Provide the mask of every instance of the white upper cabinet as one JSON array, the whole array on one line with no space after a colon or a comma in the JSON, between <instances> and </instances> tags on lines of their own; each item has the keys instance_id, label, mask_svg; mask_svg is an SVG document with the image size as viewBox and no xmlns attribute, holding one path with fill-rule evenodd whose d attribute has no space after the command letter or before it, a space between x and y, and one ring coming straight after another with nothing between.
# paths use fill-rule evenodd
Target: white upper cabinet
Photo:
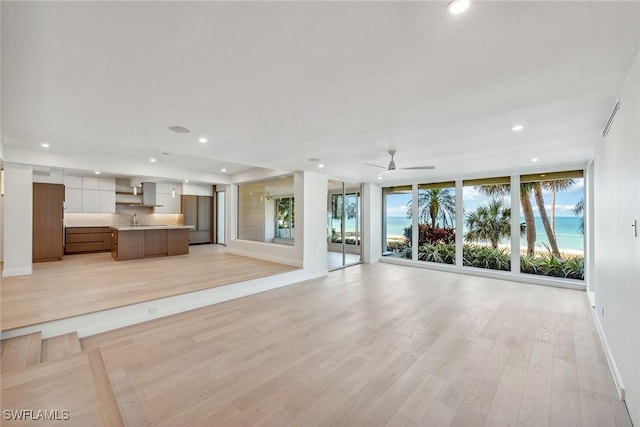
<instances>
[{"instance_id":1,"label":"white upper cabinet","mask_svg":"<svg viewBox=\"0 0 640 427\"><path fill-rule=\"evenodd\" d=\"M65 188L80 189L84 188L83 187L83 179L81 176L65 175L64 178L64 182Z\"/></svg>"},{"instance_id":2,"label":"white upper cabinet","mask_svg":"<svg viewBox=\"0 0 640 427\"><path fill-rule=\"evenodd\" d=\"M168 183L156 183L156 203L161 206L155 207L155 213L179 214L181 207L180 202L182 189L180 185L176 185Z\"/></svg>"},{"instance_id":3,"label":"white upper cabinet","mask_svg":"<svg viewBox=\"0 0 640 427\"><path fill-rule=\"evenodd\" d=\"M107 178L85 177L69 175L65 175L64 179L65 189L65 213L115 213L115 178Z\"/></svg>"}]
</instances>

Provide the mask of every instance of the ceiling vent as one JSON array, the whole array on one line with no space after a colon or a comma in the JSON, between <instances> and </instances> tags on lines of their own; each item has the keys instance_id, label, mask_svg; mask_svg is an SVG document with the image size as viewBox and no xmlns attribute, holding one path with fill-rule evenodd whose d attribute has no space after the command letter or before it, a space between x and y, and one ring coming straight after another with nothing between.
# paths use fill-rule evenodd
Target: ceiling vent
<instances>
[{"instance_id":1,"label":"ceiling vent","mask_svg":"<svg viewBox=\"0 0 640 427\"><path fill-rule=\"evenodd\" d=\"M602 133L602 136L605 137L607 136L612 125L615 119L615 117L620 107L620 103L619 99L618 99L614 107L608 120Z\"/></svg>"}]
</instances>

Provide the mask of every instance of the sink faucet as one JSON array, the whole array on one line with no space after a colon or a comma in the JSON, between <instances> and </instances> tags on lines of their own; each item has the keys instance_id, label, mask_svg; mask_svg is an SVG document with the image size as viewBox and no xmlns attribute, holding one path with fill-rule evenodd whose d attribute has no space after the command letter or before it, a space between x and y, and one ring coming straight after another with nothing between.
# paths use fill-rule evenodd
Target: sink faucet
<instances>
[{"instance_id":1,"label":"sink faucet","mask_svg":"<svg viewBox=\"0 0 640 427\"><path fill-rule=\"evenodd\" d=\"M133 214L132 218L133 220L133 225L134 227L137 226L137 214Z\"/></svg>"}]
</instances>

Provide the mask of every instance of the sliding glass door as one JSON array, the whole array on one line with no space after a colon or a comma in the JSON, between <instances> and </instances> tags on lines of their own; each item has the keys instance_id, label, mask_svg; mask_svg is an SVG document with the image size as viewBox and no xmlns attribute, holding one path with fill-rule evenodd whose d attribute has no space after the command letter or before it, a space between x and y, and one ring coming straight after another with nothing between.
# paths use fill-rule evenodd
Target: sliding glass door
<instances>
[{"instance_id":1,"label":"sliding glass door","mask_svg":"<svg viewBox=\"0 0 640 427\"><path fill-rule=\"evenodd\" d=\"M361 221L361 184L347 183L340 181L329 180L327 204L327 229L328 251L328 268L331 270L362 262L362 249L361 242L362 238Z\"/></svg>"}]
</instances>

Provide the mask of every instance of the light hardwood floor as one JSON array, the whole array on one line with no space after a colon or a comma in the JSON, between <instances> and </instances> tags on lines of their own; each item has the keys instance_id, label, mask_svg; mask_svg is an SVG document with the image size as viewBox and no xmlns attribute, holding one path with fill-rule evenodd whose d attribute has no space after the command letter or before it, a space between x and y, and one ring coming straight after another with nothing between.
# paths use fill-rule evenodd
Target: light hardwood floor
<instances>
[{"instance_id":1,"label":"light hardwood floor","mask_svg":"<svg viewBox=\"0 0 640 427\"><path fill-rule=\"evenodd\" d=\"M228 254L223 247L216 245L191 246L190 255L152 258L126 261L114 261L108 253L69 255L60 261L33 264L33 275L3 278L1 284L1 329L7 330L165 297L291 271L296 268L280 264Z\"/></svg>"},{"instance_id":2,"label":"light hardwood floor","mask_svg":"<svg viewBox=\"0 0 640 427\"><path fill-rule=\"evenodd\" d=\"M624 404L618 399L584 292L522 284L386 264L356 266L332 272L329 276L83 339L84 348L100 347L126 425L166 426L312 426L448 426L631 426Z\"/></svg>"}]
</instances>

